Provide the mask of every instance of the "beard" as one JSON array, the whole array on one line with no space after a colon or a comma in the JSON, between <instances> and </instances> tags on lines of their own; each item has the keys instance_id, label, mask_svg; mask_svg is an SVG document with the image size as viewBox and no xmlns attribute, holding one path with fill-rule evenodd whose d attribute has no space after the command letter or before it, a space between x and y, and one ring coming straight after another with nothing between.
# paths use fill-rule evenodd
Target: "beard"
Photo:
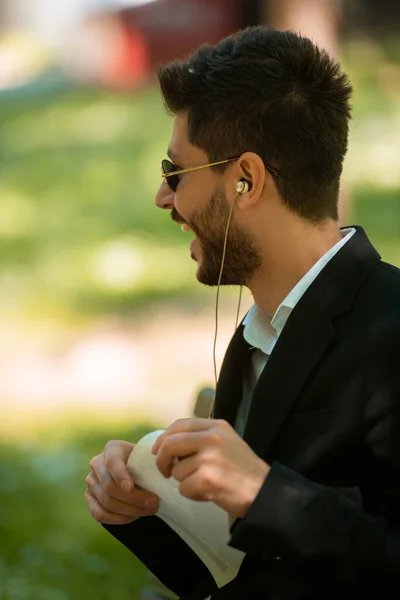
<instances>
[{"instance_id":1,"label":"beard","mask_svg":"<svg viewBox=\"0 0 400 600\"><path fill-rule=\"evenodd\" d=\"M217 286L221 267L227 225L229 217L230 207L222 190L217 189L205 207L193 214L188 222L191 228L196 235L200 244L200 256L198 260L197 278L199 282L209 286ZM234 208L233 211L227 241L225 258L221 281L221 285L245 285L256 273L262 265L262 260L249 231L239 227L234 218Z\"/></svg>"}]
</instances>

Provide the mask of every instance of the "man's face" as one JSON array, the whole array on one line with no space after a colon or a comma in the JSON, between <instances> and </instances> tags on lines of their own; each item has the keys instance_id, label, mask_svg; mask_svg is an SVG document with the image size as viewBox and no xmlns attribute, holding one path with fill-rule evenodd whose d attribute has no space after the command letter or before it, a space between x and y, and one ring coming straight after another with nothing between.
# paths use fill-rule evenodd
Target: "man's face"
<instances>
[{"instance_id":1,"label":"man's face","mask_svg":"<svg viewBox=\"0 0 400 600\"><path fill-rule=\"evenodd\" d=\"M156 197L156 204L161 208L170 209L173 220L179 223L187 223L196 236L190 245L191 256L197 263L197 279L205 285L216 286L218 282L224 248L224 243L231 205L234 195L230 198L226 197L225 187L234 189L232 167L232 162L222 175L210 168L206 168L181 174L176 192L172 192L164 181L161 185ZM223 271L221 281L221 285L245 285L261 266L261 258L254 244L251 232L241 227L235 218L236 211L234 207L230 224ZM205 164L210 162L205 152L188 142L186 114L180 114L175 117L172 137L170 142L169 151L171 159L181 170ZM221 157L222 160L229 157Z\"/></svg>"}]
</instances>

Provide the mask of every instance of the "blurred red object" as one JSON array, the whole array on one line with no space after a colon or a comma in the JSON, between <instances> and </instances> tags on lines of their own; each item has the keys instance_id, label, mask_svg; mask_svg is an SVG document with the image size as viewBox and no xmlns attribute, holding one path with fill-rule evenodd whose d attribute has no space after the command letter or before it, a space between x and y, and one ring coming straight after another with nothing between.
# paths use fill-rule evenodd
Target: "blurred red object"
<instances>
[{"instance_id":1,"label":"blurred red object","mask_svg":"<svg viewBox=\"0 0 400 600\"><path fill-rule=\"evenodd\" d=\"M115 27L116 33L114 37L113 43L104 61L101 78L104 85L118 89L122 89L126 88L130 89L139 87L148 80L152 67L150 61L150 57L149 48L144 33L133 24L127 25L124 20L118 19Z\"/></svg>"},{"instance_id":2,"label":"blurred red object","mask_svg":"<svg viewBox=\"0 0 400 600\"><path fill-rule=\"evenodd\" d=\"M103 83L112 87L123 88L137 87L146 82L158 66L185 55L203 43L215 43L241 26L244 0L154 0L133 6L121 9L112 15L118 19L119 36L109 55L103 70Z\"/></svg>"},{"instance_id":3,"label":"blurred red object","mask_svg":"<svg viewBox=\"0 0 400 600\"><path fill-rule=\"evenodd\" d=\"M149 47L151 66L155 66L186 54L204 42L215 43L222 38L240 27L244 0L158 0L122 12L124 20L128 26L132 25L142 31Z\"/></svg>"}]
</instances>

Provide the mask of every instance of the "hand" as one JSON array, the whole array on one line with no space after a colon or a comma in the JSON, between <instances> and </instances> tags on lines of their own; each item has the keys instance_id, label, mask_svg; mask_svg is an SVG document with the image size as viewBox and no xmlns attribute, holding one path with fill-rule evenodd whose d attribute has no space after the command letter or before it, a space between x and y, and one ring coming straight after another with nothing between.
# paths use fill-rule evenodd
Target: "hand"
<instances>
[{"instance_id":1,"label":"hand","mask_svg":"<svg viewBox=\"0 0 400 600\"><path fill-rule=\"evenodd\" d=\"M156 495L136 487L126 465L130 454L135 445L124 441L109 441L102 453L94 457L90 462L92 470L86 478L87 488L85 495L85 499L91 514L96 521L106 524L127 524L142 516L150 515L157 512L159 501Z\"/></svg>"},{"instance_id":2,"label":"hand","mask_svg":"<svg viewBox=\"0 0 400 600\"><path fill-rule=\"evenodd\" d=\"M176 422L160 435L153 446L152 451L156 456L156 463L161 473L167 478L172 475L180 483L179 488L181 495L196 501L212 501L233 516L243 517L254 501L270 469L269 465L259 458L226 421L210 419L184 419Z\"/></svg>"}]
</instances>

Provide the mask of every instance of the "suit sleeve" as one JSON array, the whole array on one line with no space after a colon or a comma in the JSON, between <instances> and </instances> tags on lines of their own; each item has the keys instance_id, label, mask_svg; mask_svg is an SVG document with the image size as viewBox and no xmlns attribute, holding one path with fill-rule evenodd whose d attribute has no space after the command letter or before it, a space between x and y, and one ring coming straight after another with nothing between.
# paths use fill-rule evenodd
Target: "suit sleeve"
<instances>
[{"instance_id":1,"label":"suit sleeve","mask_svg":"<svg viewBox=\"0 0 400 600\"><path fill-rule=\"evenodd\" d=\"M216 585L208 570L190 547L162 520L155 516L140 518L128 525L103 525L103 527L125 546L168 588L179 596L183 596L198 589L204 590L204 597L216 589Z\"/></svg>"},{"instance_id":2,"label":"suit sleeve","mask_svg":"<svg viewBox=\"0 0 400 600\"><path fill-rule=\"evenodd\" d=\"M274 462L261 490L244 518L232 526L230 546L262 558L277 556L284 562L299 565L304 574L321 581L321 586L332 585L357 591L372 589L388 590L384 598L400 598L400 335L385 353L380 346L380 356L375 355L374 364L370 366L366 387L365 422L365 452L367 468L363 478L376 507L371 515L333 488L317 484L280 463Z\"/></svg>"}]
</instances>

